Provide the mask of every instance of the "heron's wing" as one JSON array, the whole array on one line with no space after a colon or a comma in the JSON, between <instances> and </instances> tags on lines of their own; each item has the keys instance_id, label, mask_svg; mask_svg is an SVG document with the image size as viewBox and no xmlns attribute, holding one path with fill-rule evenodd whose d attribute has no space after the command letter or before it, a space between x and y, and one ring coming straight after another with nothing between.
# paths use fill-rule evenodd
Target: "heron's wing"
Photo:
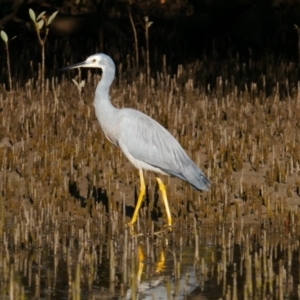
<instances>
[{"instance_id":1,"label":"heron's wing","mask_svg":"<svg viewBox=\"0 0 300 300\"><path fill-rule=\"evenodd\" d=\"M161 125L146 115L138 111L130 109L123 109L118 112L119 114L117 119L119 131L118 134L118 143L125 155L130 155L135 159L144 162L161 170L166 173L180 178L189 182L195 189L208 190L209 182L203 173L193 162L187 155L175 138Z\"/></svg>"}]
</instances>

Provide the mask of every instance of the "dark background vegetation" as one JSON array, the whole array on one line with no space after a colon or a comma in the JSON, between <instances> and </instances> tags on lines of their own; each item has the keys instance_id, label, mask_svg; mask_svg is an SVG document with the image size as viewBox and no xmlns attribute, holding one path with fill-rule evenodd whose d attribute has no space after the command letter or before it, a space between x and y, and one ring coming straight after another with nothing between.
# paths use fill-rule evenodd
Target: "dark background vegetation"
<instances>
[{"instance_id":1,"label":"dark background vegetation","mask_svg":"<svg viewBox=\"0 0 300 300\"><path fill-rule=\"evenodd\" d=\"M29 7L37 13L44 11L50 14L58 9L59 13L52 25L46 51L46 73L48 77L59 74L58 70L67 64L79 61L96 52L105 52L112 56L117 64L122 63L125 67L129 65L128 56L134 56L134 36L129 17L129 7L137 32L139 45L140 63L140 69L145 66L145 24L144 17L148 16L153 23L149 30L150 63L152 74L161 70L162 62L162 55L166 54L167 64L172 74L177 68L178 64L191 63L198 59L226 59L236 56L237 52L242 57L260 59L272 54L276 61L290 61L298 64L298 34L293 24L300 24L300 1L238 0L225 1L221 0L106 0L67 1L61 0L38 1L21 0L0 0L0 29L5 30L10 38L17 36L10 43L12 66L12 75L20 80L29 78L34 75L35 66L40 62L40 51L28 12ZM2 82L6 80L4 43L0 45L2 73L0 77Z\"/></svg>"}]
</instances>

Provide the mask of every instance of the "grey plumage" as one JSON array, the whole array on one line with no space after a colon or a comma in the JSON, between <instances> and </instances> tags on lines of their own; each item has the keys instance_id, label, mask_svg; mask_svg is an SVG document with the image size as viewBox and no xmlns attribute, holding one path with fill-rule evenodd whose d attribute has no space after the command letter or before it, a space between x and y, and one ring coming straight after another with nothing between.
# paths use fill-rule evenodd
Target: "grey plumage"
<instances>
[{"instance_id":1,"label":"grey plumage","mask_svg":"<svg viewBox=\"0 0 300 300\"><path fill-rule=\"evenodd\" d=\"M208 190L210 183L204 174L188 156L176 139L162 126L156 121L139 111L128 108L117 109L111 104L109 94L109 89L115 76L115 65L110 57L102 53L90 56L85 62L70 66L64 69L69 69L83 67L101 68L103 72L102 78L97 87L94 100L95 112L100 125L106 136L112 143L120 147L122 151L134 166L140 170L144 169L174 176L186 181L198 190Z\"/></svg>"},{"instance_id":2,"label":"grey plumage","mask_svg":"<svg viewBox=\"0 0 300 300\"><path fill-rule=\"evenodd\" d=\"M128 153L136 159L150 165L151 166L160 169L163 174L168 174L177 177L190 183L196 190L208 190L209 182L203 173L193 162L187 155L175 138L163 127L158 123L146 115L138 111L130 109L123 109L118 111L118 126L123 129L119 131L118 138L118 143L124 154ZM135 137L133 138L128 139L128 137Z\"/></svg>"}]
</instances>

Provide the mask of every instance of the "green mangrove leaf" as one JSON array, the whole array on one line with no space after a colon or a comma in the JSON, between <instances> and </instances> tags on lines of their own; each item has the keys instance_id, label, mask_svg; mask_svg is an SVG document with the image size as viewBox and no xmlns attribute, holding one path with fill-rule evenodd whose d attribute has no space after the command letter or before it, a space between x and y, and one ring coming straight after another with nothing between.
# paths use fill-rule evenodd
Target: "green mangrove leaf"
<instances>
[{"instance_id":1,"label":"green mangrove leaf","mask_svg":"<svg viewBox=\"0 0 300 300\"><path fill-rule=\"evenodd\" d=\"M36 16L34 11L30 8L29 11L29 15L33 22L36 22Z\"/></svg>"},{"instance_id":2,"label":"green mangrove leaf","mask_svg":"<svg viewBox=\"0 0 300 300\"><path fill-rule=\"evenodd\" d=\"M8 42L8 37L6 33L4 33L6 32L1 30L0 34L3 41L7 44Z\"/></svg>"},{"instance_id":3,"label":"green mangrove leaf","mask_svg":"<svg viewBox=\"0 0 300 300\"><path fill-rule=\"evenodd\" d=\"M79 87L78 82L74 79L72 79L73 83L77 86L78 89Z\"/></svg>"},{"instance_id":4,"label":"green mangrove leaf","mask_svg":"<svg viewBox=\"0 0 300 300\"><path fill-rule=\"evenodd\" d=\"M85 85L85 80L82 80L78 86L80 89L81 90Z\"/></svg>"},{"instance_id":5,"label":"green mangrove leaf","mask_svg":"<svg viewBox=\"0 0 300 300\"><path fill-rule=\"evenodd\" d=\"M40 13L36 19L37 21L41 19L44 15L46 12L44 11Z\"/></svg>"},{"instance_id":6,"label":"green mangrove leaf","mask_svg":"<svg viewBox=\"0 0 300 300\"><path fill-rule=\"evenodd\" d=\"M37 24L39 30L42 28L44 24L44 20L40 20Z\"/></svg>"},{"instance_id":7,"label":"green mangrove leaf","mask_svg":"<svg viewBox=\"0 0 300 300\"><path fill-rule=\"evenodd\" d=\"M56 16L58 12L59 11L57 11L53 13L49 18L47 22L47 26L50 25L50 24Z\"/></svg>"}]
</instances>

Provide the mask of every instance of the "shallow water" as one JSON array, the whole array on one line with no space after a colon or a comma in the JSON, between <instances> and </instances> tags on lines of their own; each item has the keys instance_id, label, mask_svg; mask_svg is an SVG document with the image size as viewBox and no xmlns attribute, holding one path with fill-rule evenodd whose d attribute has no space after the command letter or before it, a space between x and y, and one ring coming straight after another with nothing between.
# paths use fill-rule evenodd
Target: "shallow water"
<instances>
[{"instance_id":1,"label":"shallow water","mask_svg":"<svg viewBox=\"0 0 300 300\"><path fill-rule=\"evenodd\" d=\"M146 236L142 234L132 235L126 230L118 237L87 241L87 244L80 244L77 239L60 240L54 254L52 243L45 242L42 246L28 249L20 247L1 247L0 258L0 299L299 299L299 238L294 229L281 227L263 229L259 226L237 228L232 225L223 227L201 226L182 232L175 228L172 233L164 232Z\"/></svg>"}]
</instances>

